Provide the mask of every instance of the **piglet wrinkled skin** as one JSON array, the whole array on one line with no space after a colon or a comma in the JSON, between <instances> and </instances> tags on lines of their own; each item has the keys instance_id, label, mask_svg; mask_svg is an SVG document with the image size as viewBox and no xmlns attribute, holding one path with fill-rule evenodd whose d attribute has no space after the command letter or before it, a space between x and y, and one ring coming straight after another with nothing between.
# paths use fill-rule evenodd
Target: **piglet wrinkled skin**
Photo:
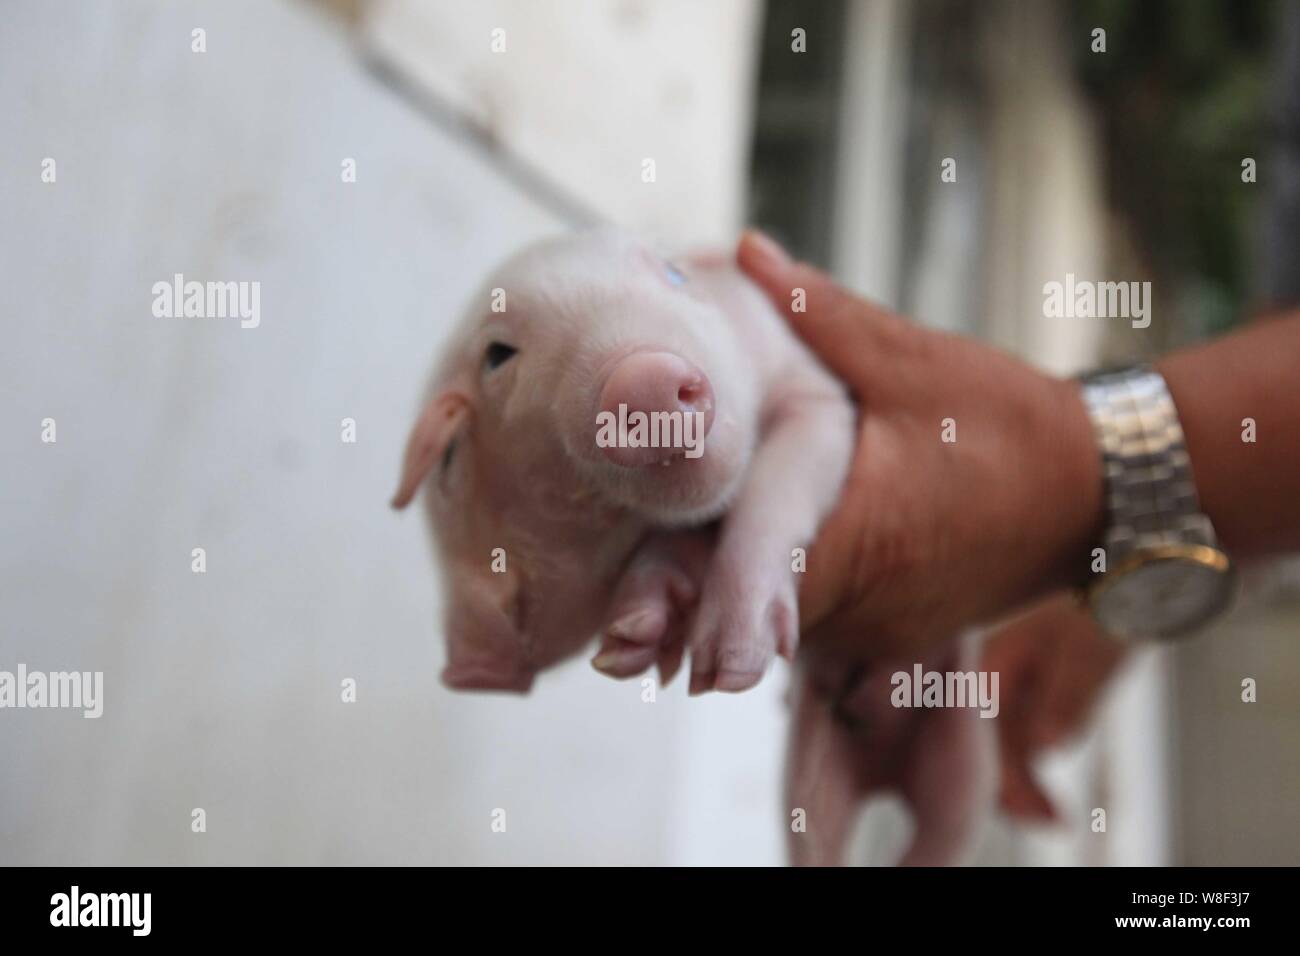
<instances>
[{"instance_id":1,"label":"piglet wrinkled skin","mask_svg":"<svg viewBox=\"0 0 1300 956\"><path fill-rule=\"evenodd\" d=\"M633 677L656 665L667 684L689 653L691 693L746 690L759 682L777 653L793 660L799 635L794 551L808 545L835 502L849 466L854 440L854 408L842 385L827 372L729 258L710 254L668 263L634 235L602 228L534 244L506 262L488 281L445 346L425 403L408 441L395 507L404 507L422 487L445 582L446 663L442 682L455 689L528 692L537 673L599 642L592 665L613 678ZM847 834L839 823L860 793L845 782L862 762L826 707L816 708L808 668L797 669L790 763L792 796L821 800L829 807L812 840L791 845L796 862L839 862ZM621 411L694 415L702 444L693 449L600 444L600 418ZM959 839L950 827L940 842Z\"/></svg>"}]
</instances>

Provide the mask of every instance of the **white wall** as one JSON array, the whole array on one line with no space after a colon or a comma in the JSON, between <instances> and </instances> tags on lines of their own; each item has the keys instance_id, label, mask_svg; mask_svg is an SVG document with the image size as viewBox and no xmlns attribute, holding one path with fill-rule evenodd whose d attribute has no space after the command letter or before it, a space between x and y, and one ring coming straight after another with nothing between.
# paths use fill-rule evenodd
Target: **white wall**
<instances>
[{"instance_id":1,"label":"white wall","mask_svg":"<svg viewBox=\"0 0 1300 956\"><path fill-rule=\"evenodd\" d=\"M550 185L585 212L674 242L731 242L743 214L760 21L758 0L474 0L373 0L364 17L366 48L456 119L470 126L541 185ZM643 163L653 162L653 184L643 180Z\"/></svg>"}]
</instances>

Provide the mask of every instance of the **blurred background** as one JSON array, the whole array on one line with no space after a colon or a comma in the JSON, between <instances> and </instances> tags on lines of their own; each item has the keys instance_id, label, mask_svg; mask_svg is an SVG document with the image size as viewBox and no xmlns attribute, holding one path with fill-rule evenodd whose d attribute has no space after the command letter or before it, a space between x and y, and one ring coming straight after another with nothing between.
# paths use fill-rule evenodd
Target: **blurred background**
<instances>
[{"instance_id":1,"label":"blurred background","mask_svg":"<svg viewBox=\"0 0 1300 956\"><path fill-rule=\"evenodd\" d=\"M77 711L0 710L0 864L461 863L769 864L782 862L783 670L746 696L689 700L680 685L643 704L639 686L599 679L582 659L543 677L528 700L453 694L441 687L437 584L422 521L388 511L404 440L440 338L489 268L532 238L597 221L619 221L675 246L727 242L753 221L851 286L928 324L980 336L1060 374L1149 356L1300 302L1300 3L1259 0L830 0L813 4L782 0L254 0L211 2L10 0L0 41L0 318L0 669L104 671L104 717L85 721ZM996 864L1300 863L1300 572L1283 562L1250 572L1236 612L1188 644L1135 654L1086 735L1041 767L1065 823L1032 829L990 820L975 859ZM1153 282L1153 322L1043 318L1042 285L1066 274ZM192 279L261 282L261 324L153 317L151 285L178 272ZM899 824L887 806L864 816L857 859L882 860ZM1088 829L1093 806L1108 807L1108 833ZM1243 678L1259 682L1259 703L1240 703ZM40 441L44 418L57 420L57 444ZM207 550L207 573L190 571L195 547ZM340 441L342 419L356 420L356 443ZM205 809L207 832L191 832L192 809ZM341 702L343 680L356 680L357 702ZM1258 181L1242 182L1244 159L1257 161ZM956 183L939 178L946 158L956 159Z\"/></svg>"}]
</instances>

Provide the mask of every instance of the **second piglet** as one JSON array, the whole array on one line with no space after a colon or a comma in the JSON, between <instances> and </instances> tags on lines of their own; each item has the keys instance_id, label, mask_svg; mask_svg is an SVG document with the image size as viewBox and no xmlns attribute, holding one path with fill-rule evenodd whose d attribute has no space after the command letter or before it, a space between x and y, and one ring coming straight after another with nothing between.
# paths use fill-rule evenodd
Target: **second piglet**
<instances>
[{"instance_id":1,"label":"second piglet","mask_svg":"<svg viewBox=\"0 0 1300 956\"><path fill-rule=\"evenodd\" d=\"M452 688L527 691L537 673L599 640L594 666L613 676L631 676L657 663L666 681L690 651L690 692L745 690L758 682L777 653L792 658L799 637L794 550L806 546L835 502L850 461L854 412L843 389L792 334L763 296L727 260L700 258L670 264L633 236L613 230L597 230L540 243L513 257L492 277L450 339L409 440L395 507L405 506L423 486L446 585L447 661L442 680Z\"/></svg>"}]
</instances>

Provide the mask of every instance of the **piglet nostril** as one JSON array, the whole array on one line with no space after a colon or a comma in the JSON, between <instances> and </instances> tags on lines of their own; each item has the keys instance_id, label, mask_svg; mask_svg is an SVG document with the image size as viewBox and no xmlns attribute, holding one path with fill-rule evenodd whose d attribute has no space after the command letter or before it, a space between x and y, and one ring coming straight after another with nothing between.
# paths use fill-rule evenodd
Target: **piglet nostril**
<instances>
[{"instance_id":1,"label":"piglet nostril","mask_svg":"<svg viewBox=\"0 0 1300 956\"><path fill-rule=\"evenodd\" d=\"M677 400L682 411L703 416L702 423L706 434L711 427L713 419L713 407L714 399L711 384L702 374L679 386Z\"/></svg>"}]
</instances>

